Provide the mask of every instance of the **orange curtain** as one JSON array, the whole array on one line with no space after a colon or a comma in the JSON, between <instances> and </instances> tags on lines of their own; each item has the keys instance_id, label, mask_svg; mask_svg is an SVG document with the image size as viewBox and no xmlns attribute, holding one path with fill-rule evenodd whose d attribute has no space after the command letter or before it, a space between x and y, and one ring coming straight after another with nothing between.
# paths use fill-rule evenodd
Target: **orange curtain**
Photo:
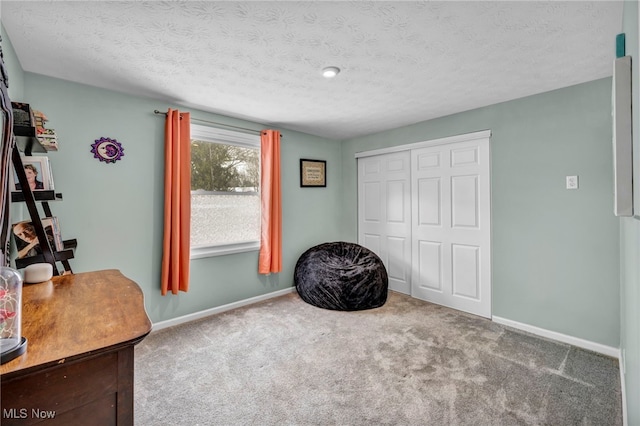
<instances>
[{"instance_id":1,"label":"orange curtain","mask_svg":"<svg viewBox=\"0 0 640 426\"><path fill-rule=\"evenodd\" d=\"M281 199L280 144L281 134L276 130L263 130L261 134L261 235L258 270L260 274L278 273L282 268L282 222Z\"/></svg>"},{"instance_id":2,"label":"orange curtain","mask_svg":"<svg viewBox=\"0 0 640 426\"><path fill-rule=\"evenodd\" d=\"M161 277L161 295L166 295L168 291L176 295L180 291L188 292L189 282L190 250L190 192L191 186L190 161L190 114L169 109L166 116L165 133L165 189L163 253Z\"/></svg>"}]
</instances>

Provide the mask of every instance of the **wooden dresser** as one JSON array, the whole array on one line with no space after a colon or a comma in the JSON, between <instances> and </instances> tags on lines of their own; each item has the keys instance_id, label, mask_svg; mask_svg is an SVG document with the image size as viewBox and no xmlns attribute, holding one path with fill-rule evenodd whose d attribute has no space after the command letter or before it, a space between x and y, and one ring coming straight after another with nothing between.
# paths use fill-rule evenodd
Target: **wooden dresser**
<instances>
[{"instance_id":1,"label":"wooden dresser","mask_svg":"<svg viewBox=\"0 0 640 426\"><path fill-rule=\"evenodd\" d=\"M23 289L22 336L27 338L28 344L26 353L0 367L0 422L3 426L40 424L47 425L134 425L133 407L134 348L151 330L151 323L145 311L142 292L137 284L124 276L116 269L54 277L51 281L37 284L26 284Z\"/></svg>"}]
</instances>

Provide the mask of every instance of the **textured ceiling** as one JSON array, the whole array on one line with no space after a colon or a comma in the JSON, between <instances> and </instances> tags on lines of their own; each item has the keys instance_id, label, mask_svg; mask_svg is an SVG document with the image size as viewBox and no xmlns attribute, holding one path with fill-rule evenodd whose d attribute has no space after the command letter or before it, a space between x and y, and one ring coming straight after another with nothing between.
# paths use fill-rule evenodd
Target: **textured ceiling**
<instances>
[{"instance_id":1,"label":"textured ceiling","mask_svg":"<svg viewBox=\"0 0 640 426\"><path fill-rule=\"evenodd\" d=\"M556 1L390 2L289 2L188 2L2 1L0 5L1 19L24 70L86 84L158 99L158 109L167 108L163 101L335 139L351 138L612 75L616 36L622 25L622 1L560 2ZM343 71L333 80L321 78L321 68L331 65L339 66Z\"/></svg>"}]
</instances>

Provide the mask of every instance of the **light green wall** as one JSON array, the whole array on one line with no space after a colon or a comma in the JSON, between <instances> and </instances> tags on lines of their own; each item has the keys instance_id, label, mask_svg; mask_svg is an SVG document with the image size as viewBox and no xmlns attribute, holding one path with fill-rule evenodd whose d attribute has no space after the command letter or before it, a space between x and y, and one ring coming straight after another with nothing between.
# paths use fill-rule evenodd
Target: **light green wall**
<instances>
[{"instance_id":1,"label":"light green wall","mask_svg":"<svg viewBox=\"0 0 640 426\"><path fill-rule=\"evenodd\" d=\"M49 153L57 191L63 192L64 201L52 203L52 209L59 218L64 238L78 238L76 256L71 262L74 272L116 268L138 283L144 291L147 310L154 323L293 286L293 269L300 254L312 245L325 241L338 239L339 203L342 192L339 142L283 129L281 156L283 191L283 272L266 277L257 274L257 252L192 260L190 292L161 297L159 280L161 259L163 208L163 155L164 118L152 112L177 106L25 72L25 92L23 101L44 112L49 119L47 126L57 130L61 150ZM328 188L299 188L299 158L313 158L327 160ZM121 142L124 148L124 159L114 164L100 163L90 152L91 144L101 137L109 137ZM193 117L259 129L260 125L205 113L191 109Z\"/></svg>"},{"instance_id":2,"label":"light green wall","mask_svg":"<svg viewBox=\"0 0 640 426\"><path fill-rule=\"evenodd\" d=\"M3 25L0 24L0 33L2 36L2 48L4 61L9 77L9 83L8 92L11 99L21 99L24 95L24 73L16 54L12 44L7 35Z\"/></svg>"},{"instance_id":3,"label":"light green wall","mask_svg":"<svg viewBox=\"0 0 640 426\"><path fill-rule=\"evenodd\" d=\"M621 349L624 353L625 363L625 376L628 425L640 425L640 271L640 130L640 107L640 98L638 88L640 84L640 54L638 40L639 36L638 13L638 2L624 2L624 13L623 30L626 41L626 54L632 56L632 83L633 127L634 205L635 218L622 218L620 222L621 255Z\"/></svg>"},{"instance_id":4,"label":"light green wall","mask_svg":"<svg viewBox=\"0 0 640 426\"><path fill-rule=\"evenodd\" d=\"M355 152L411 143L487 129L491 129L492 205L492 263L493 315L617 348L619 344L619 247L618 224L612 213L612 164L610 104L611 78L597 81L441 118L365 137L343 142L344 214L344 233L355 241L357 237L357 185ZM579 175L580 189L565 190L566 175Z\"/></svg>"}]
</instances>

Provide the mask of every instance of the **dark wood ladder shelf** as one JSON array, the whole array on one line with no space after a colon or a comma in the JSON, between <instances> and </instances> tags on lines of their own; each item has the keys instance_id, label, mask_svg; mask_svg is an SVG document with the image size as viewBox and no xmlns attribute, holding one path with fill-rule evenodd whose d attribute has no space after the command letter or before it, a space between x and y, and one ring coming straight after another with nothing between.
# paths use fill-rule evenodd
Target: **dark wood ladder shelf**
<instances>
[{"instance_id":1,"label":"dark wood ladder shelf","mask_svg":"<svg viewBox=\"0 0 640 426\"><path fill-rule=\"evenodd\" d=\"M74 251L77 246L77 239L63 241L63 250L56 251L47 237L36 203L40 204L44 212L44 217L53 217L48 201L62 200L62 195L52 190L44 190L32 191L28 183L20 152L24 152L25 156L31 156L33 152L42 153L47 152L37 139L35 127L14 126L14 133L16 144L12 154L13 165L20 184L21 190L11 192L11 202L25 202L38 239L39 245L42 253L32 256L15 259L16 268L20 269L35 263L50 263L53 268L54 276L73 272L68 260L74 258ZM63 264L63 272L59 271L56 265L57 261Z\"/></svg>"},{"instance_id":2,"label":"dark wood ladder shelf","mask_svg":"<svg viewBox=\"0 0 640 426\"><path fill-rule=\"evenodd\" d=\"M33 194L35 201L49 201L62 200L62 193L56 193L52 190L38 190L37 192L33 192ZM11 202L24 202L26 199L24 193L19 191L11 191Z\"/></svg>"}]
</instances>

